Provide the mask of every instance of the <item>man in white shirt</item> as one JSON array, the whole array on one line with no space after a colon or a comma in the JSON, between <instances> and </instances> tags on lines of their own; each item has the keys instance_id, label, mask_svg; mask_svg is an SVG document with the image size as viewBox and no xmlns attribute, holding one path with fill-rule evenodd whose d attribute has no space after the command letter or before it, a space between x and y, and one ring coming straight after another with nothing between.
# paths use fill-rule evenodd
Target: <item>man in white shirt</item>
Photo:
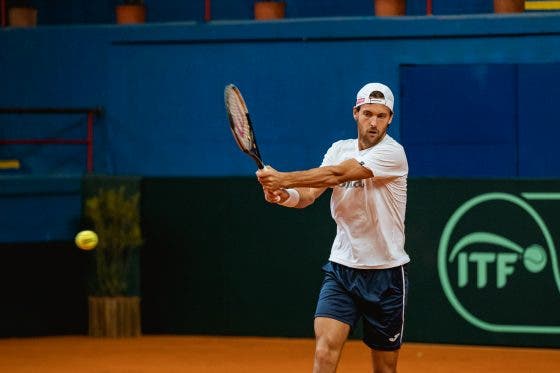
<instances>
[{"instance_id":1,"label":"man in white shirt","mask_svg":"<svg viewBox=\"0 0 560 373\"><path fill-rule=\"evenodd\" d=\"M398 353L402 343L405 307L408 285L406 265L410 260L404 249L404 225L407 194L408 165L403 147L387 134L387 129L393 118L394 97L389 87L380 83L368 83L358 91L353 112L358 131L358 138L335 142L326 153L320 167L303 171L280 172L268 166L257 172L258 181L262 184L266 201L288 207L301 208L309 206L328 188L332 188L331 213L337 225L337 232L328 262L323 268L325 276L319 296L314 323L316 342L314 372L335 372L346 339L359 320L363 319L364 343L370 347L374 372L396 372Z\"/></svg>"}]
</instances>

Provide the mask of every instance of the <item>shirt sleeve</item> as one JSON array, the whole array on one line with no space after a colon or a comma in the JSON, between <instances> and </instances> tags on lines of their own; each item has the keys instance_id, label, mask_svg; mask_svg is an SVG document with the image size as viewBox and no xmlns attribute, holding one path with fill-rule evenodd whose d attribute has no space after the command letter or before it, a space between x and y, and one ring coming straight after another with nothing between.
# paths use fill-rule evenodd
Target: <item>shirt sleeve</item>
<instances>
[{"instance_id":1,"label":"shirt sleeve","mask_svg":"<svg viewBox=\"0 0 560 373\"><path fill-rule=\"evenodd\" d=\"M408 166L405 153L402 147L390 146L378 146L380 147L375 147L365 154L357 156L356 159L361 165L371 170L375 178L392 178L404 176L408 175Z\"/></svg>"},{"instance_id":2,"label":"shirt sleeve","mask_svg":"<svg viewBox=\"0 0 560 373\"><path fill-rule=\"evenodd\" d=\"M331 166L336 164L336 147L337 143L335 143L331 145L331 146L324 155L323 160L320 166L322 167L325 166Z\"/></svg>"}]
</instances>

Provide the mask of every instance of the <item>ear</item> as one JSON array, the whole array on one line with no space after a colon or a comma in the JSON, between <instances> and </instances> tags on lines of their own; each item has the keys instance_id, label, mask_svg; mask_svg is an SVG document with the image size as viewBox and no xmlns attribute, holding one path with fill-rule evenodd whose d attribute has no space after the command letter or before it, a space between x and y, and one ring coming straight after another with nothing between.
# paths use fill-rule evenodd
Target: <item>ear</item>
<instances>
[{"instance_id":1,"label":"ear","mask_svg":"<svg viewBox=\"0 0 560 373\"><path fill-rule=\"evenodd\" d=\"M394 112L393 114L392 112L389 120L388 123L388 125L391 124L394 116Z\"/></svg>"},{"instance_id":2,"label":"ear","mask_svg":"<svg viewBox=\"0 0 560 373\"><path fill-rule=\"evenodd\" d=\"M353 108L353 116L355 121L358 121L359 113L359 109L357 108Z\"/></svg>"}]
</instances>

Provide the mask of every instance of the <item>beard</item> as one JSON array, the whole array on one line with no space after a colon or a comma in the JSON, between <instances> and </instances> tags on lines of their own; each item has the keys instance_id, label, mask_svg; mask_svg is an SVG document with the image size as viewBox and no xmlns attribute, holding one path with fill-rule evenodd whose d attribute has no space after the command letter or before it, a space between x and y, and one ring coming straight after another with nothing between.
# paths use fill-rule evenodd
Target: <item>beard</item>
<instances>
[{"instance_id":1,"label":"beard","mask_svg":"<svg viewBox=\"0 0 560 373\"><path fill-rule=\"evenodd\" d=\"M381 131L377 129L369 129L360 134L359 141L360 146L361 150L369 148L379 143L384 136L386 132L387 131Z\"/></svg>"}]
</instances>

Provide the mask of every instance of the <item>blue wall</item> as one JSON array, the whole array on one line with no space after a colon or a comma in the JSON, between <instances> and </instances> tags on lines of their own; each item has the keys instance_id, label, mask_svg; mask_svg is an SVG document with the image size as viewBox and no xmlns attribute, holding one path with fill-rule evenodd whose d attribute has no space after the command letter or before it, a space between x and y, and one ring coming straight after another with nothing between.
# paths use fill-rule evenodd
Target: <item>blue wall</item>
<instances>
[{"instance_id":1,"label":"blue wall","mask_svg":"<svg viewBox=\"0 0 560 373\"><path fill-rule=\"evenodd\" d=\"M316 166L332 141L356 135L351 110L356 90L367 81L380 80L394 88L398 109L390 131L394 137L413 146L406 135L421 127L424 151L411 148L411 176L559 177L560 171L553 165L560 154L552 142L559 133L553 97L557 94L560 53L560 15L535 13L518 15L425 16L384 19L373 17L290 19L277 22L232 21L157 23L136 26L98 25L68 25L0 30L0 106L104 106L105 113L95 124L95 169L97 173L154 176L253 176L254 164L238 151L228 131L223 106L223 87L231 81L239 86L247 98L265 161L282 170ZM408 68L446 67L450 65L475 66L507 65L519 73L496 72L503 78L487 80L488 92L465 77L464 84L473 84L491 96L503 89L535 89L535 94L527 93L528 102L517 105L518 95L495 97L500 109L493 120L502 120L503 146L484 150L495 162L485 162L486 157L466 159L470 151L456 152L454 137L463 132L450 132L442 138L438 130L442 123L431 126L438 118L452 118L453 112L442 110L411 116L418 108L406 103L423 101L407 94L419 90L407 76ZM21 158L23 175L81 175L84 171L84 148L47 146L40 149L0 148L0 158ZM46 118L44 124L34 125L38 135L47 137L69 135L84 125L79 119L65 119L55 123ZM22 124L3 118L0 135L7 138L20 135ZM48 228L32 239L65 239L71 230ZM68 221L80 215L78 197L60 206ZM450 84L445 75L435 75L422 99L430 95L430 88ZM0 188L2 207L10 199L2 180ZM429 157L448 160L446 167L433 167ZM451 146L431 156L427 152L447 142ZM538 99L543 82L547 83L546 99ZM21 238L21 232L8 232L4 239ZM459 101L444 92L437 100ZM456 116L463 122L468 112ZM478 124L477 131L484 132L486 127ZM495 127L489 136L499 134ZM543 137L545 146L538 147Z\"/></svg>"},{"instance_id":2,"label":"blue wall","mask_svg":"<svg viewBox=\"0 0 560 373\"><path fill-rule=\"evenodd\" d=\"M2 106L103 106L106 112L95 124L95 170L101 173L158 176L203 176L252 175L254 167L237 150L228 132L223 107L223 87L230 82L237 84L245 94L255 125L263 156L272 165L285 169L308 167L319 163L326 148L337 138L354 136L355 130L351 115L351 108L356 90L366 81L381 80L392 86L398 99L407 97L401 89L415 90L407 81L403 66L488 65L505 64L527 71L519 77L537 85L539 80L554 87L558 77L553 68L545 75L536 64L556 64L560 59L559 17L552 15L525 14L516 16L411 17L381 20L374 17L283 21L279 22L219 21L210 23L154 24L126 27L109 25L39 27L33 30L6 29L0 33L1 71L0 101ZM64 165L68 156L61 147L49 146L39 152L2 148L1 157L22 157L24 170L31 174L82 173L84 148L74 147L76 164ZM539 133L556 134L553 102L545 101L538 112ZM405 122L401 118L410 107L399 106L390 134L398 138L410 127L419 126L417 117ZM558 176L558 170L541 169L537 174L529 165L504 176ZM44 136L60 135L49 117L44 126L33 127ZM4 137L16 136L23 126L12 122L2 125ZM531 135L534 124L528 119L525 126L506 136ZM503 97L496 97L503 113L518 111L514 100L502 106ZM415 168L414 176L434 176L431 169ZM517 74L498 82L517 88ZM433 78L434 87L447 82L443 76ZM470 170L459 171L450 176L469 176ZM430 144L429 127L424 125L426 140ZM434 142L448 141L440 136ZM486 85L491 88L494 80L489 80ZM531 153L522 147L523 154ZM79 131L80 122L73 129Z\"/></svg>"},{"instance_id":3,"label":"blue wall","mask_svg":"<svg viewBox=\"0 0 560 373\"><path fill-rule=\"evenodd\" d=\"M412 176L474 177L557 177L560 173L560 167L557 163L558 152L554 143L557 132L554 123L555 98L559 95L560 63L539 64L472 64L450 65L410 65L401 67L402 103L402 123L401 140L407 150Z\"/></svg>"}]
</instances>

